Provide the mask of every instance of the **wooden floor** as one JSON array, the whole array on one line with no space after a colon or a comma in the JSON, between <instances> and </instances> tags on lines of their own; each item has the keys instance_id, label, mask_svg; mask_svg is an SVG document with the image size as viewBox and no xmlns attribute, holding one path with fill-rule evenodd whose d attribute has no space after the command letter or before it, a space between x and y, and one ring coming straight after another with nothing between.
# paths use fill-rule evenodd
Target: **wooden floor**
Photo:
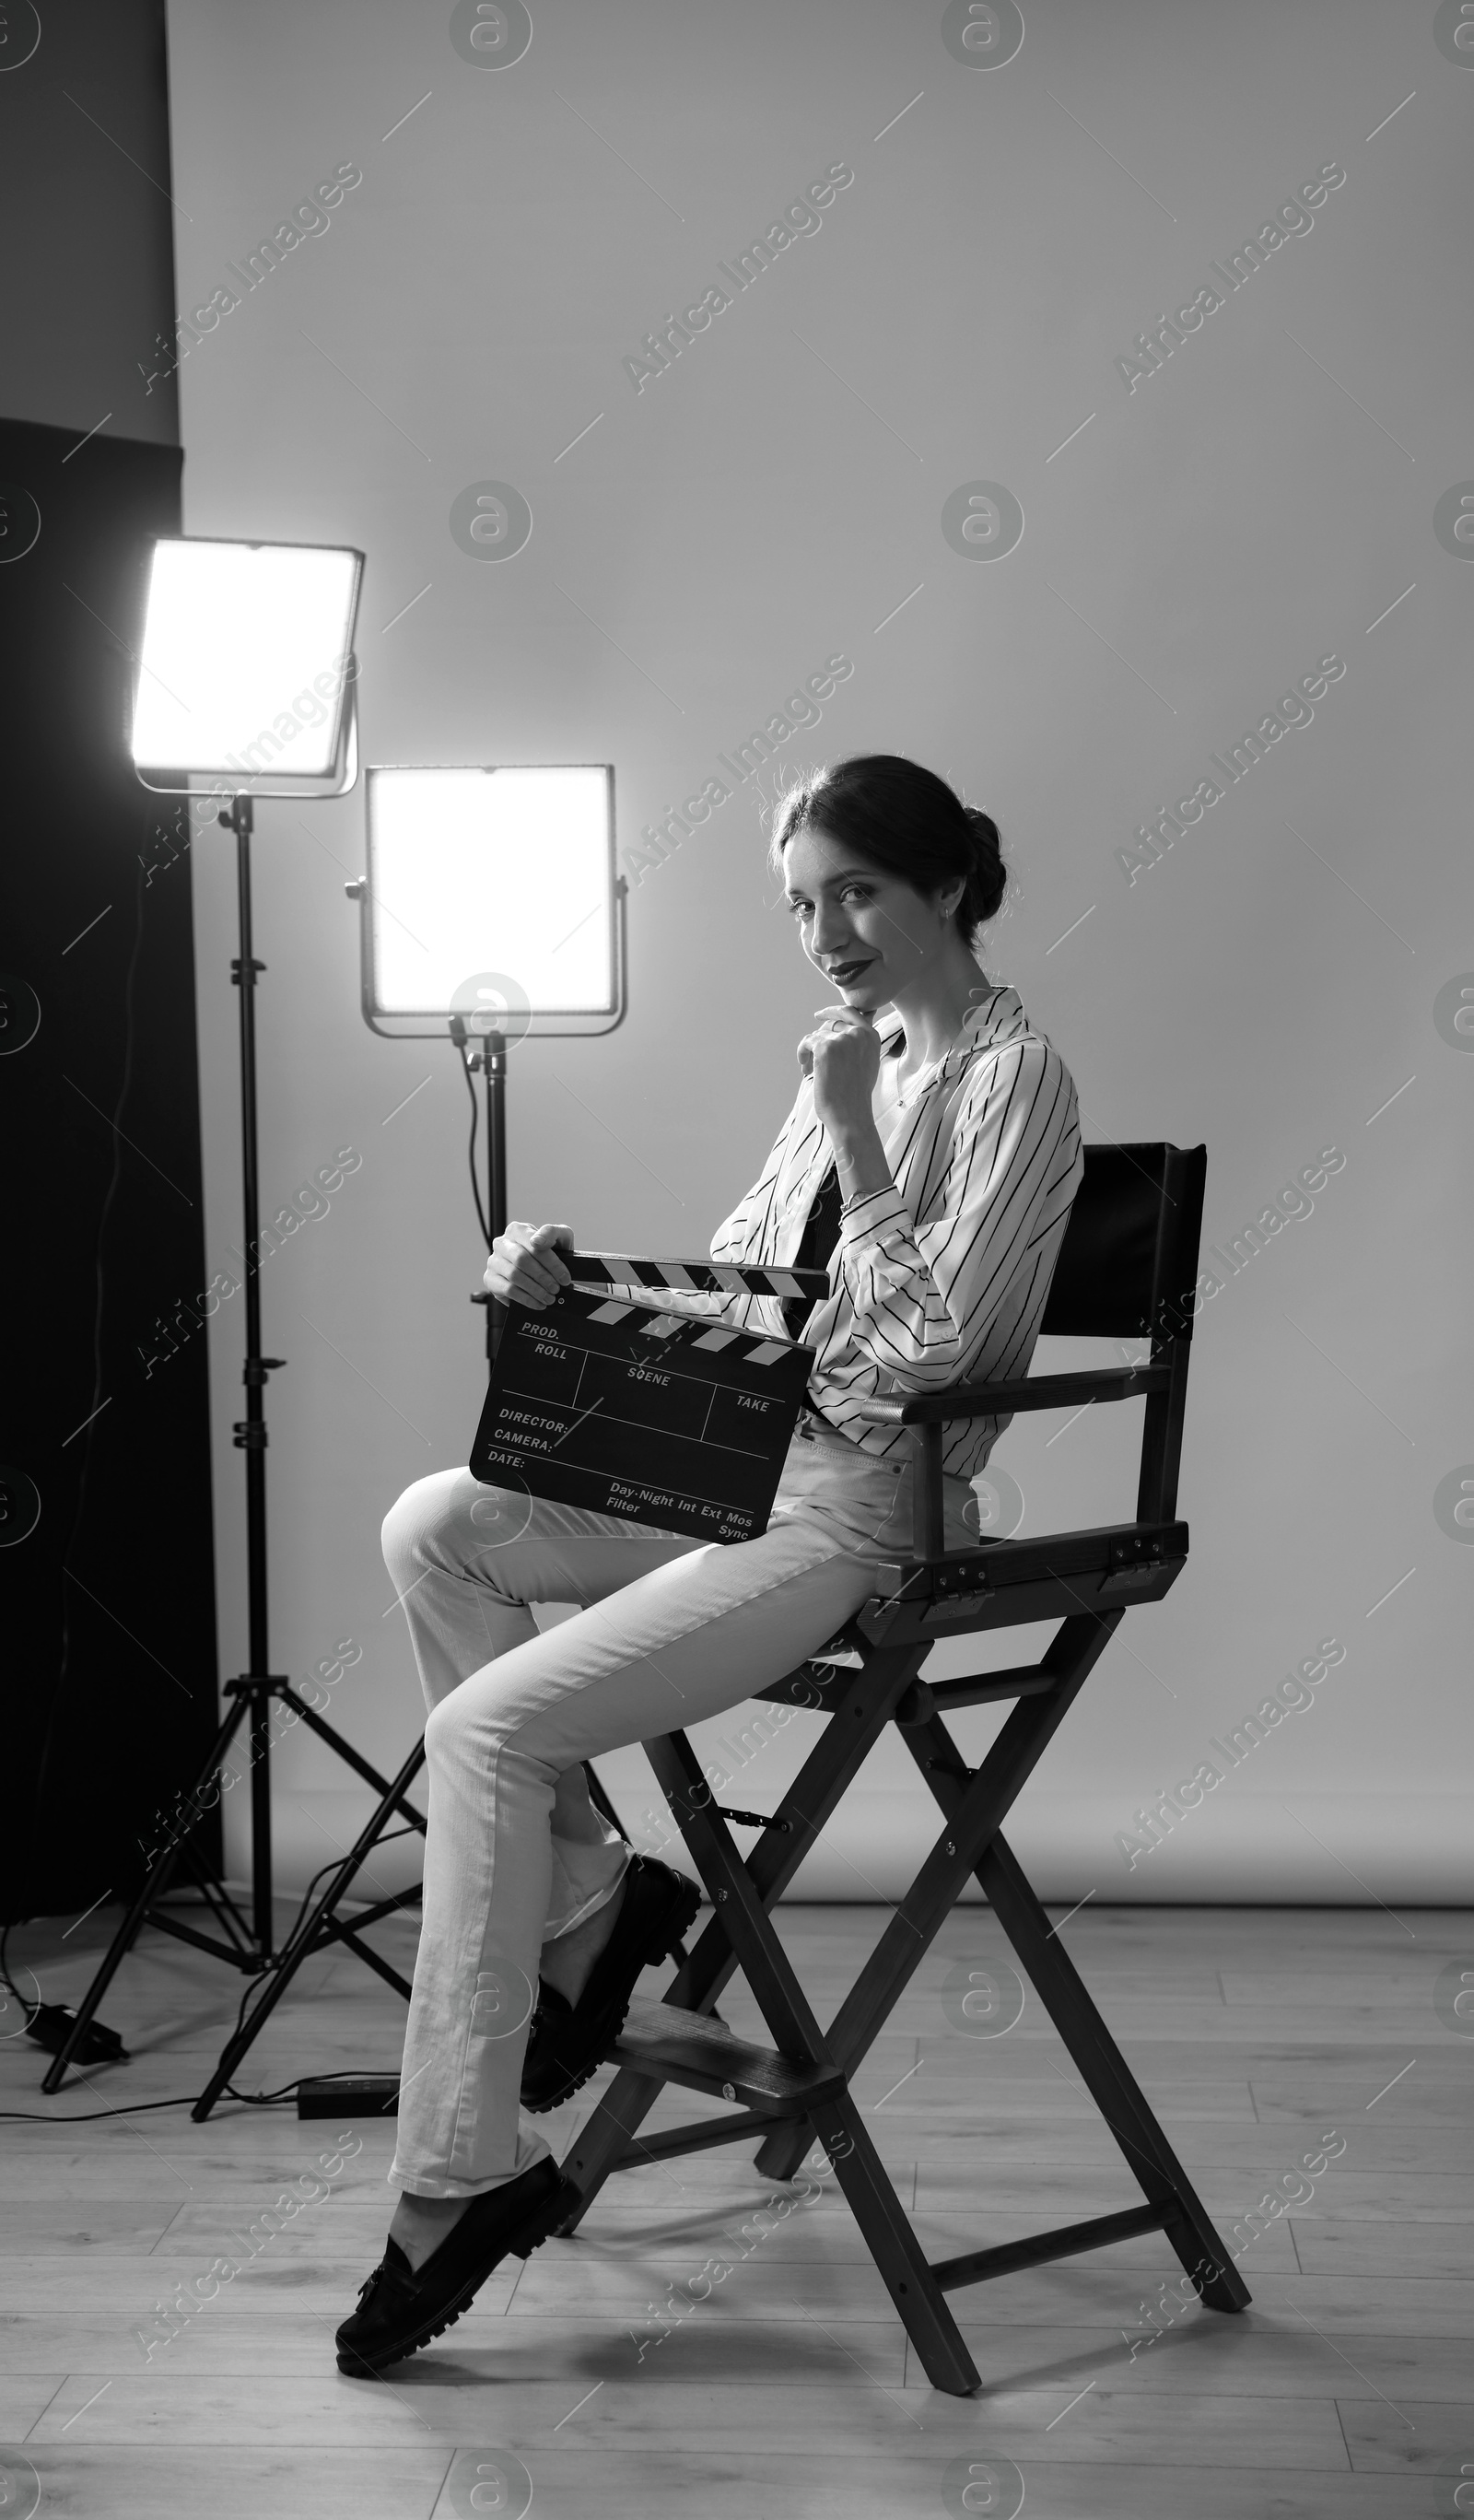
<instances>
[{"instance_id":1,"label":"wooden floor","mask_svg":"<svg viewBox=\"0 0 1474 2520\"><path fill-rule=\"evenodd\" d=\"M966 2401L930 2390L831 2181L765 2235L750 2215L775 2190L741 2150L686 2159L611 2180L578 2234L496 2271L462 2323L384 2385L338 2376L332 2335L379 2255L390 2208L391 2124L361 2121L362 2148L313 2203L151 2358L136 2333L329 2147L338 2125L227 2103L201 2127L181 2108L90 2123L0 2124L4 2353L0 2355L0 2510L46 2519L146 2520L206 2511L213 2520L418 2520L523 2508L529 2478L538 2520L778 2520L978 2511L1075 2520L1156 2513L1209 2520L1452 2514L1460 2463L1474 2471L1474 2192L1468 2179L1474 2045L1437 2017L1433 1980L1449 1958L1474 1959L1474 1921L1456 1912L1112 1910L1092 1905L1062 1926L1067 1945L1222 2230L1335 2131L1345 2147L1299 2204L1238 2256L1254 2304L1237 2318L1190 2305L1165 2323L1159 2287L1180 2270L1158 2235L951 2295L985 2385ZM974 2038L950 2023L941 1993L949 1966L1007 1958L988 1911L957 1912L856 2084L879 2148L932 2257L1139 2202L1135 2184L1033 1996L1005 2036ZM103 2007L133 2058L43 2100L41 2053L22 2037L0 2041L0 2106L75 2120L79 2109L198 2092L233 2019L241 1983L218 1965L150 1933ZM346 1955L306 1971L246 2064L243 2087L267 2090L305 2072L398 2066L402 2005ZM878 1908L783 1909L782 1934L822 2019L827 2020L880 1928ZM113 1922L104 1910L77 1931L38 1923L11 1934L10 1962L33 1965L46 2001L75 2002ZM562 2153L607 2074L543 2126ZM736 2029L765 2036L740 1979L721 2005ZM381 1949L408 1964L416 1921L380 1928ZM701 2301L701 2269L719 2258L730 2271ZM696 2111L675 2092L649 2126Z\"/></svg>"}]
</instances>

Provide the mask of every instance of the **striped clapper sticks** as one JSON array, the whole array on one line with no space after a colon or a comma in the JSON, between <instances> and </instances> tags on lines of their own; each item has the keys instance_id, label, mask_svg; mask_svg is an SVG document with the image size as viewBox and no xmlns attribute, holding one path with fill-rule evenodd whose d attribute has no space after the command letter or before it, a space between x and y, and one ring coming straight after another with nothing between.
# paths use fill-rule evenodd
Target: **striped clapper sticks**
<instances>
[{"instance_id":1,"label":"striped clapper sticks","mask_svg":"<svg viewBox=\"0 0 1474 2520\"><path fill-rule=\"evenodd\" d=\"M822 1301L829 1294L829 1276L823 1270L716 1264L706 1261L645 1258L619 1254L559 1253L579 1283L773 1296L783 1300L808 1296Z\"/></svg>"}]
</instances>

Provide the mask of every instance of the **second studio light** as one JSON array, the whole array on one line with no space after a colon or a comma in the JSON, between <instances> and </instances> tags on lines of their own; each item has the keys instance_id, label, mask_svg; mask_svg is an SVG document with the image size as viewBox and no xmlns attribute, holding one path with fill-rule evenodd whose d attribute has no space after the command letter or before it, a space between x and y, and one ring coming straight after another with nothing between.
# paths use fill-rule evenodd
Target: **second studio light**
<instances>
[{"instance_id":1,"label":"second studio light","mask_svg":"<svg viewBox=\"0 0 1474 2520\"><path fill-rule=\"evenodd\" d=\"M511 1042L528 1033L590 1034L612 1030L624 1014L621 882L616 874L612 767L606 764L509 765L490 767L373 767L368 771L367 873L362 888L362 1007L371 1029L398 1036L443 1032L453 1016L474 1031L498 1030Z\"/></svg>"}]
</instances>

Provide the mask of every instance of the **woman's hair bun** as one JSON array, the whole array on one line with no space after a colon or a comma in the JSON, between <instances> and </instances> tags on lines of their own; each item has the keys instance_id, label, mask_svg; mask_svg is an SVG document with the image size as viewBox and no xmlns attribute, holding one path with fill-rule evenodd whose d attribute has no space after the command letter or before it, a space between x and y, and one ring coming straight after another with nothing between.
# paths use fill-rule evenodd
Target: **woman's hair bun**
<instances>
[{"instance_id":1,"label":"woman's hair bun","mask_svg":"<svg viewBox=\"0 0 1474 2520\"><path fill-rule=\"evenodd\" d=\"M1002 857L1000 835L996 823L982 808L965 805L962 810L971 831L974 850L974 871L963 905L963 915L971 914L974 923L982 923L995 916L1003 900L1006 884L1006 871Z\"/></svg>"}]
</instances>

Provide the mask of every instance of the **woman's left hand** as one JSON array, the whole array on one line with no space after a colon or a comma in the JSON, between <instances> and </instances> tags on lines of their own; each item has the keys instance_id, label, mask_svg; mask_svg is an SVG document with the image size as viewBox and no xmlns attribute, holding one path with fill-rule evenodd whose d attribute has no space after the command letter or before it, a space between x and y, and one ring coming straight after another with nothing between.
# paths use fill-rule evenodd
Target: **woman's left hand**
<instances>
[{"instance_id":1,"label":"woman's left hand","mask_svg":"<svg viewBox=\"0 0 1474 2520\"><path fill-rule=\"evenodd\" d=\"M813 1078L816 1112L835 1145L857 1134L874 1134L872 1100L879 1067L880 1043L870 1012L840 1005L818 1011L818 1027L800 1042L798 1054L802 1073Z\"/></svg>"}]
</instances>

